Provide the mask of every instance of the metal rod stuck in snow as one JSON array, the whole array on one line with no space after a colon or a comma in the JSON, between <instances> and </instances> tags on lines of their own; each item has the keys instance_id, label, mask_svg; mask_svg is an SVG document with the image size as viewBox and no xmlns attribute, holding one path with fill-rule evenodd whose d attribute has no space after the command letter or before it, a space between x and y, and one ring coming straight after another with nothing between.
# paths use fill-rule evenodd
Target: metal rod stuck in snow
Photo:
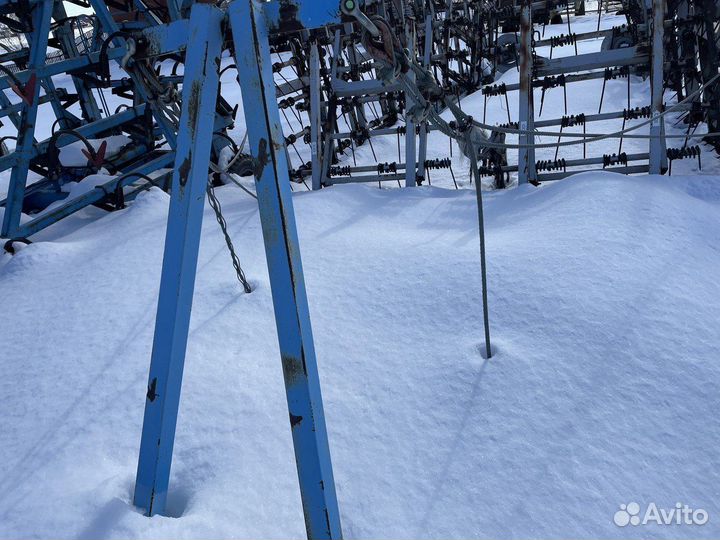
<instances>
[{"instance_id":1,"label":"metal rod stuck in snow","mask_svg":"<svg viewBox=\"0 0 720 540\"><path fill-rule=\"evenodd\" d=\"M486 358L490 359L492 355L491 349L489 323L488 297L487 292L487 280L485 246L484 217L482 196L481 177L478 167L477 152L473 145L469 143L471 164L471 177L475 176L475 185L478 213L480 248L481 274L483 313L483 321L485 336L486 354Z\"/></svg>"}]
</instances>

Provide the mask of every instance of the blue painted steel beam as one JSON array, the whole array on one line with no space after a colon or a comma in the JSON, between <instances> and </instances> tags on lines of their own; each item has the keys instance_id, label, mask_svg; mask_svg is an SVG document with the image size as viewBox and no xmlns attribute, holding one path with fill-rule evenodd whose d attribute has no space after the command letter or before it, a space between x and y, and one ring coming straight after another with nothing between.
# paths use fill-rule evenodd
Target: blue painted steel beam
<instances>
[{"instance_id":1,"label":"blue painted steel beam","mask_svg":"<svg viewBox=\"0 0 720 540\"><path fill-rule=\"evenodd\" d=\"M167 24L159 25L150 27L142 31L143 38L147 41L143 49L145 56L158 56L182 50L188 45L188 19L181 19Z\"/></svg>"},{"instance_id":2,"label":"blue painted steel beam","mask_svg":"<svg viewBox=\"0 0 720 540\"><path fill-rule=\"evenodd\" d=\"M38 78L31 95L31 101L22 111L21 120L15 154L16 160L10 179L7 202L0 232L0 237L12 237L19 224L32 151L39 103L40 82ZM30 44L29 72L35 73L45 62L53 5L53 0L43 0L36 8L33 13L33 26L34 30Z\"/></svg>"},{"instance_id":3,"label":"blue painted steel beam","mask_svg":"<svg viewBox=\"0 0 720 540\"><path fill-rule=\"evenodd\" d=\"M251 153L255 161L256 189L269 273L299 482L308 538L341 538L342 533L321 395L320 384L294 214L284 142L275 92L268 38L268 22L263 7L272 7L257 0L236 0L227 7L234 43ZM303 9L320 8L327 9L331 3L310 1L302 3ZM306 27L314 24L311 18L302 22Z\"/></svg>"},{"instance_id":4,"label":"blue painted steel beam","mask_svg":"<svg viewBox=\"0 0 720 540\"><path fill-rule=\"evenodd\" d=\"M305 28L316 28L330 24L337 23L340 19L340 0L333 0L275 1L264 3L265 16L268 29L274 31L284 29L297 29L298 25ZM364 5L364 0L357 2L360 6ZM281 6L285 9L281 16Z\"/></svg>"},{"instance_id":5,"label":"blue painted steel beam","mask_svg":"<svg viewBox=\"0 0 720 540\"><path fill-rule=\"evenodd\" d=\"M182 105L173 178L155 330L134 498L134 504L151 515L164 512L168 487L191 311L214 123L219 81L218 67L221 53L223 12L211 5L195 3L190 14L189 38L182 95Z\"/></svg>"}]
</instances>

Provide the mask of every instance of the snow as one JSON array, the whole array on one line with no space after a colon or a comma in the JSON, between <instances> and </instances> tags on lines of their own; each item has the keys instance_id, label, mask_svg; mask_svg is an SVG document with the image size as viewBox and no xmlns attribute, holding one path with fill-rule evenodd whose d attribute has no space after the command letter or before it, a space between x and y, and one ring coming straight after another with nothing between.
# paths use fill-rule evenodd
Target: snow
<instances>
[{"instance_id":1,"label":"snow","mask_svg":"<svg viewBox=\"0 0 720 540\"><path fill-rule=\"evenodd\" d=\"M635 177L594 172L537 188L527 186L486 196L486 207L493 359L483 360L476 211L473 192L438 189L380 190L367 186L344 186L294 196L344 533L349 537L717 537L718 364L720 288L714 274L720 263L720 188L713 177ZM299 537L304 531L258 215L254 201L232 186L217 189L246 272L257 288L249 296L241 293L211 209L206 210L167 516L143 517L130 503L139 444L168 198L156 188L142 195L128 209L45 233L15 256L3 255L0 271L1 308L6 327L0 387L4 410L0 418L0 537L116 538L121 537ZM611 519L620 504L633 501L671 506L679 501L710 512L705 526L617 528Z\"/></svg>"},{"instance_id":2,"label":"snow","mask_svg":"<svg viewBox=\"0 0 720 540\"><path fill-rule=\"evenodd\" d=\"M432 171L433 186L399 190L347 184L308 194L298 185L294 199L343 529L347 538L526 538L715 538L720 536L718 425L720 269L720 167L705 145L702 175L693 159L674 162L672 177L586 173L558 182L484 193L493 359L484 360L476 203L473 189L453 190L448 171ZM232 185L216 188L239 257L255 291L243 295L212 211L206 208L167 511L165 516L144 517L131 503L140 438L169 198L156 187L142 194L125 209L110 214L91 206L38 234L14 256L0 253L0 316L4 322L0 364L0 538L297 538L305 535L265 258L256 202ZM612 515L629 502L672 508L678 501L709 512L705 526L615 526ZM596 110L603 81L569 84L568 115ZM397 160L395 136L356 149L358 165ZM603 112L625 108L627 80L608 81ZM547 92L542 119L564 115L562 89ZM647 81L631 78L632 107L649 104ZM487 104L487 123L507 122L504 100L495 97ZM448 157L448 140L432 132L427 159ZM454 147L453 166L460 187L468 187L468 164ZM223 75L223 94L233 105L240 100L233 70ZM462 109L481 120L484 99L478 94L463 99ZM102 172L68 188L73 197L108 179ZM588 144L588 155L618 152L617 139ZM573 32L595 30L595 15L574 19ZM627 138L622 148L629 153L647 151L647 141ZM593 132L618 131L623 120L592 124ZM241 103L232 135L239 142L245 132ZM671 114L667 133L683 133L684 126ZM498 82L517 83L517 72L511 68ZM511 116L517 119L517 94L509 95ZM559 157L576 157L581 147L562 149ZM565 25L547 28L546 37L568 31ZM621 23L623 18L603 17L603 28ZM539 149L536 159L552 159L555 151ZM7 190L8 171L0 175L0 194ZM123 101L108 94L111 111ZM41 126L40 139L49 135L50 124ZM573 50L555 49L554 58Z\"/></svg>"}]
</instances>

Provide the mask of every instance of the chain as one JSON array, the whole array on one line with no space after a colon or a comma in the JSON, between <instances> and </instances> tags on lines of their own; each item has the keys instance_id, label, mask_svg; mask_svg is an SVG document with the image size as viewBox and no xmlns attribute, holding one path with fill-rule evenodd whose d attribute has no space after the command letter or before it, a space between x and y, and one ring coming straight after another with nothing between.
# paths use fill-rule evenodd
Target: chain
<instances>
[{"instance_id":1,"label":"chain","mask_svg":"<svg viewBox=\"0 0 720 540\"><path fill-rule=\"evenodd\" d=\"M232 263L237 275L238 280L243 286L245 292L249 294L252 290L241 267L239 259L236 253L231 239L228 233L226 221L222 213L222 209L219 201L216 196L214 187L212 183L212 176L208 176L207 193L210 205L214 211L218 223L224 236L226 244L231 255Z\"/></svg>"}]
</instances>

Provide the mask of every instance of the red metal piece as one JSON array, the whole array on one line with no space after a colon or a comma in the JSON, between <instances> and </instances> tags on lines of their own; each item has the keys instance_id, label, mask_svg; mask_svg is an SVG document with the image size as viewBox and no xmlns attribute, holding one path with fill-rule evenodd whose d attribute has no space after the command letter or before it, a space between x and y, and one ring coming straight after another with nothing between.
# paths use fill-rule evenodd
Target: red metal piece
<instances>
[{"instance_id":1,"label":"red metal piece","mask_svg":"<svg viewBox=\"0 0 720 540\"><path fill-rule=\"evenodd\" d=\"M85 149L82 149L82 152L94 168L99 169L105 161L105 156L107 148L107 141L103 141L100 145L94 156L89 152Z\"/></svg>"},{"instance_id":2,"label":"red metal piece","mask_svg":"<svg viewBox=\"0 0 720 540\"><path fill-rule=\"evenodd\" d=\"M23 86L15 85L11 86L11 88L28 106L32 106L34 99L35 90L37 82L37 76L33 73L30 77L27 83Z\"/></svg>"}]
</instances>

